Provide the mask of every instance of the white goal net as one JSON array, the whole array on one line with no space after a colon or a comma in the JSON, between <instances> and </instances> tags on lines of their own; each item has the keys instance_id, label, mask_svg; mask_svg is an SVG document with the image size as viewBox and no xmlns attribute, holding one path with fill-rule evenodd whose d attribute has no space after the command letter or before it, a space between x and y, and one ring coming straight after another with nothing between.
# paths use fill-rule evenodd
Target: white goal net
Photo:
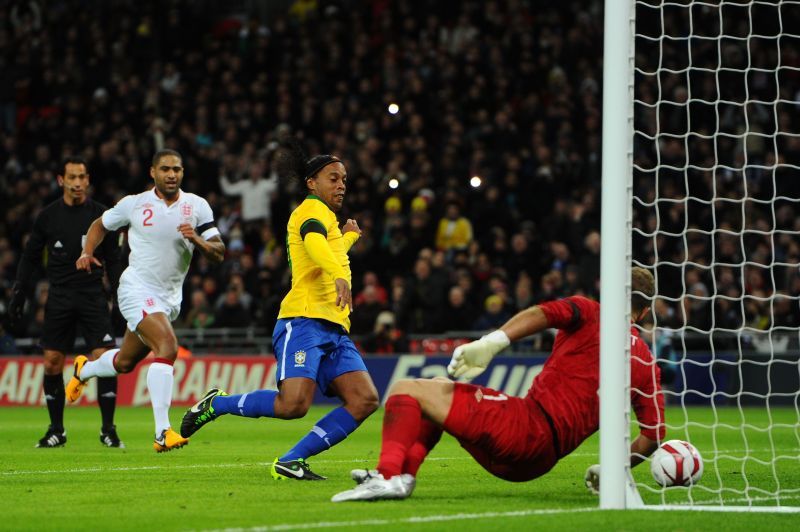
<instances>
[{"instance_id":1,"label":"white goal net","mask_svg":"<svg viewBox=\"0 0 800 532\"><path fill-rule=\"evenodd\" d=\"M633 470L636 486L646 505L800 507L800 91L800 1L668 1L642 0L634 2L633 46L632 251L633 264L649 268L656 278L656 294L652 304L652 322L642 326L660 366L666 405L667 438L690 441L703 456L705 471L697 485L661 488L652 479L648 462Z\"/></svg>"}]
</instances>

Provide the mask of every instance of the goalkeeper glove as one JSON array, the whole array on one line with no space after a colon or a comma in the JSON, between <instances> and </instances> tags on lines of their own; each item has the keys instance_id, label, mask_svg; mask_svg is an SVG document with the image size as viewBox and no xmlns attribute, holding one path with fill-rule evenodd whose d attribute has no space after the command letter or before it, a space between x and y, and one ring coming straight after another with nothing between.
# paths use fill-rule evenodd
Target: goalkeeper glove
<instances>
[{"instance_id":1,"label":"goalkeeper glove","mask_svg":"<svg viewBox=\"0 0 800 532\"><path fill-rule=\"evenodd\" d=\"M600 477L600 467L598 463L589 467L586 472L584 478L587 489L595 495L599 495Z\"/></svg>"},{"instance_id":2,"label":"goalkeeper glove","mask_svg":"<svg viewBox=\"0 0 800 532\"><path fill-rule=\"evenodd\" d=\"M497 330L475 341L459 346L455 349L448 367L449 376L471 380L484 372L495 355L510 344L508 336L501 330Z\"/></svg>"}]
</instances>

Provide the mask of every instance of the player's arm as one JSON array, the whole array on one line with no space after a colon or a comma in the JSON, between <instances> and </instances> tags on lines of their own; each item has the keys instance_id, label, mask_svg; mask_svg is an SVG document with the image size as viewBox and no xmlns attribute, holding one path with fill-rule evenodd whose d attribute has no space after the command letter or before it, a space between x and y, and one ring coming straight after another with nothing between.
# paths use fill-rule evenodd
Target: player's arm
<instances>
[{"instance_id":1,"label":"player's arm","mask_svg":"<svg viewBox=\"0 0 800 532\"><path fill-rule=\"evenodd\" d=\"M342 228L343 238L345 246L345 250L349 251L354 244L358 241L362 233L355 219L348 219Z\"/></svg>"},{"instance_id":2,"label":"player's arm","mask_svg":"<svg viewBox=\"0 0 800 532\"><path fill-rule=\"evenodd\" d=\"M194 243L196 247L207 259L213 263L220 263L224 261L225 247L224 243L218 234L207 239L203 238L194 231L190 224L182 224L179 228L183 236Z\"/></svg>"},{"instance_id":3,"label":"player's arm","mask_svg":"<svg viewBox=\"0 0 800 532\"><path fill-rule=\"evenodd\" d=\"M473 379L483 372L497 353L515 341L548 328L550 325L547 316L541 306L537 305L519 312L504 324L501 328L490 333L473 342L457 347L454 351L448 370L451 376L457 378Z\"/></svg>"},{"instance_id":4,"label":"player's arm","mask_svg":"<svg viewBox=\"0 0 800 532\"><path fill-rule=\"evenodd\" d=\"M204 199L201 199L197 205L198 213L198 220L196 230L191 224L187 223L180 224L177 229L181 233L183 237L192 242L195 246L207 259L213 263L220 263L224 260L225 246L221 238L220 233L215 224L212 210L210 206Z\"/></svg>"},{"instance_id":5,"label":"player's arm","mask_svg":"<svg viewBox=\"0 0 800 532\"><path fill-rule=\"evenodd\" d=\"M347 305L352 309L352 299L351 288L347 280L347 273L344 268L336 259L327 240L327 231L324 225L319 220L311 218L301 224L300 233L306 251L313 262L334 279L337 293L336 305L343 310Z\"/></svg>"},{"instance_id":6,"label":"player's arm","mask_svg":"<svg viewBox=\"0 0 800 532\"><path fill-rule=\"evenodd\" d=\"M18 326L22 317L26 298L32 290L35 274L42 268L42 255L46 242L46 234L44 228L45 222L40 215L35 221L17 269L16 281L12 288L12 296L9 302L8 313L14 328Z\"/></svg>"},{"instance_id":7,"label":"player's arm","mask_svg":"<svg viewBox=\"0 0 800 532\"><path fill-rule=\"evenodd\" d=\"M102 264L94 255L94 251L104 239L108 231L103 224L102 217L98 217L90 226L86 235L86 240L81 254L76 263L76 269L91 272L92 264L102 268Z\"/></svg>"}]
</instances>

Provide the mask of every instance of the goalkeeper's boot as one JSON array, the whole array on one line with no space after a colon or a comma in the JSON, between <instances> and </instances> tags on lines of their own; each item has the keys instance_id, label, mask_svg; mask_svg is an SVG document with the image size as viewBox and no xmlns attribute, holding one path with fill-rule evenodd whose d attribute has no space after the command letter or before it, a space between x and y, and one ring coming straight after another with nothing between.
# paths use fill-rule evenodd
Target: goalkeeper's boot
<instances>
[{"instance_id":1,"label":"goalkeeper's boot","mask_svg":"<svg viewBox=\"0 0 800 532\"><path fill-rule=\"evenodd\" d=\"M74 361L74 372L72 377L66 386L65 393L67 400L71 403L77 401L82 394L83 390L87 383L88 382L80 379L81 370L88 361L87 357L83 355L78 355Z\"/></svg>"},{"instance_id":2,"label":"goalkeeper's boot","mask_svg":"<svg viewBox=\"0 0 800 532\"><path fill-rule=\"evenodd\" d=\"M109 427L102 427L100 434L100 441L104 446L112 448L125 448L125 444L120 439L116 431L116 425L112 425Z\"/></svg>"},{"instance_id":3,"label":"goalkeeper's boot","mask_svg":"<svg viewBox=\"0 0 800 532\"><path fill-rule=\"evenodd\" d=\"M67 441L66 432L63 428L57 429L50 425L45 435L40 439L36 445L36 448L54 448L64 446Z\"/></svg>"},{"instance_id":4,"label":"goalkeeper's boot","mask_svg":"<svg viewBox=\"0 0 800 532\"><path fill-rule=\"evenodd\" d=\"M369 470L365 469L355 469L351 471L351 478L359 485L374 477L380 475L378 471L374 469ZM410 474L401 474L399 476L408 493L407 497L413 493L416 484L416 480L414 476Z\"/></svg>"},{"instance_id":5,"label":"goalkeeper's boot","mask_svg":"<svg viewBox=\"0 0 800 532\"><path fill-rule=\"evenodd\" d=\"M188 439L184 438L176 432L170 428L168 428L163 430L160 436L155 439L153 446L155 451L159 453L166 452L183 447L189 443Z\"/></svg>"},{"instance_id":6,"label":"goalkeeper's boot","mask_svg":"<svg viewBox=\"0 0 800 532\"><path fill-rule=\"evenodd\" d=\"M333 502L356 501L368 501L386 499L406 499L410 494L406 488L401 474L394 476L387 480L380 473L376 476L372 476L354 488L334 495L331 500Z\"/></svg>"},{"instance_id":7,"label":"goalkeeper's boot","mask_svg":"<svg viewBox=\"0 0 800 532\"><path fill-rule=\"evenodd\" d=\"M271 469L271 475L273 479L278 480L294 479L295 480L327 480L327 477L322 476L315 473L311 470L307 462L303 459L280 461L277 457L273 462Z\"/></svg>"},{"instance_id":8,"label":"goalkeeper's boot","mask_svg":"<svg viewBox=\"0 0 800 532\"><path fill-rule=\"evenodd\" d=\"M206 424L212 421L218 417L214 410L212 403L215 397L224 396L229 395L222 390L215 388L208 390L202 399L186 411L182 420L180 431L182 437L189 437Z\"/></svg>"}]
</instances>

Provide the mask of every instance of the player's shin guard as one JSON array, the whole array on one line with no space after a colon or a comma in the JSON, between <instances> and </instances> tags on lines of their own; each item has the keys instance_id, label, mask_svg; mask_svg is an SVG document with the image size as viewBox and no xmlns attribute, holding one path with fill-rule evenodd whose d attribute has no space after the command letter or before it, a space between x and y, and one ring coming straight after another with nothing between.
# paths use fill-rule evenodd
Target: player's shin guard
<instances>
[{"instance_id":1,"label":"player's shin guard","mask_svg":"<svg viewBox=\"0 0 800 532\"><path fill-rule=\"evenodd\" d=\"M358 423L344 407L338 407L322 418L311 430L308 434L304 437L287 453L278 459L282 462L308 458L328 449L342 441L358 427Z\"/></svg>"},{"instance_id":2,"label":"player's shin guard","mask_svg":"<svg viewBox=\"0 0 800 532\"><path fill-rule=\"evenodd\" d=\"M421 465L426 457L439 441L442 435L443 429L432 422L423 418L421 422L419 435L417 439L407 451L405 461L401 472L415 477Z\"/></svg>"},{"instance_id":3,"label":"player's shin guard","mask_svg":"<svg viewBox=\"0 0 800 532\"><path fill-rule=\"evenodd\" d=\"M82 368L80 376L81 381L85 381L93 377L114 377L118 375L113 362L115 357L119 351L119 349L112 349L105 352L98 358L96 360L87 362Z\"/></svg>"},{"instance_id":4,"label":"player's shin guard","mask_svg":"<svg viewBox=\"0 0 800 532\"><path fill-rule=\"evenodd\" d=\"M386 403L382 435L382 446L377 470L387 479L397 475L401 474L406 458L407 452L419 437L422 419L420 406L418 401L409 395L391 395Z\"/></svg>"},{"instance_id":5,"label":"player's shin guard","mask_svg":"<svg viewBox=\"0 0 800 532\"><path fill-rule=\"evenodd\" d=\"M155 429L157 437L164 431L170 428L169 415L169 408L171 404L172 392L174 378L172 361L160 358L156 358L149 368L147 374L147 384L155 419Z\"/></svg>"},{"instance_id":6,"label":"player's shin guard","mask_svg":"<svg viewBox=\"0 0 800 532\"><path fill-rule=\"evenodd\" d=\"M50 420L50 426L63 431L63 420L65 401L65 389L63 375L60 373L56 375L44 375L43 381L43 388Z\"/></svg>"},{"instance_id":7,"label":"player's shin guard","mask_svg":"<svg viewBox=\"0 0 800 532\"><path fill-rule=\"evenodd\" d=\"M101 412L103 429L111 429L114 425L114 417L117 394L117 377L100 377L97 382L97 399Z\"/></svg>"}]
</instances>

